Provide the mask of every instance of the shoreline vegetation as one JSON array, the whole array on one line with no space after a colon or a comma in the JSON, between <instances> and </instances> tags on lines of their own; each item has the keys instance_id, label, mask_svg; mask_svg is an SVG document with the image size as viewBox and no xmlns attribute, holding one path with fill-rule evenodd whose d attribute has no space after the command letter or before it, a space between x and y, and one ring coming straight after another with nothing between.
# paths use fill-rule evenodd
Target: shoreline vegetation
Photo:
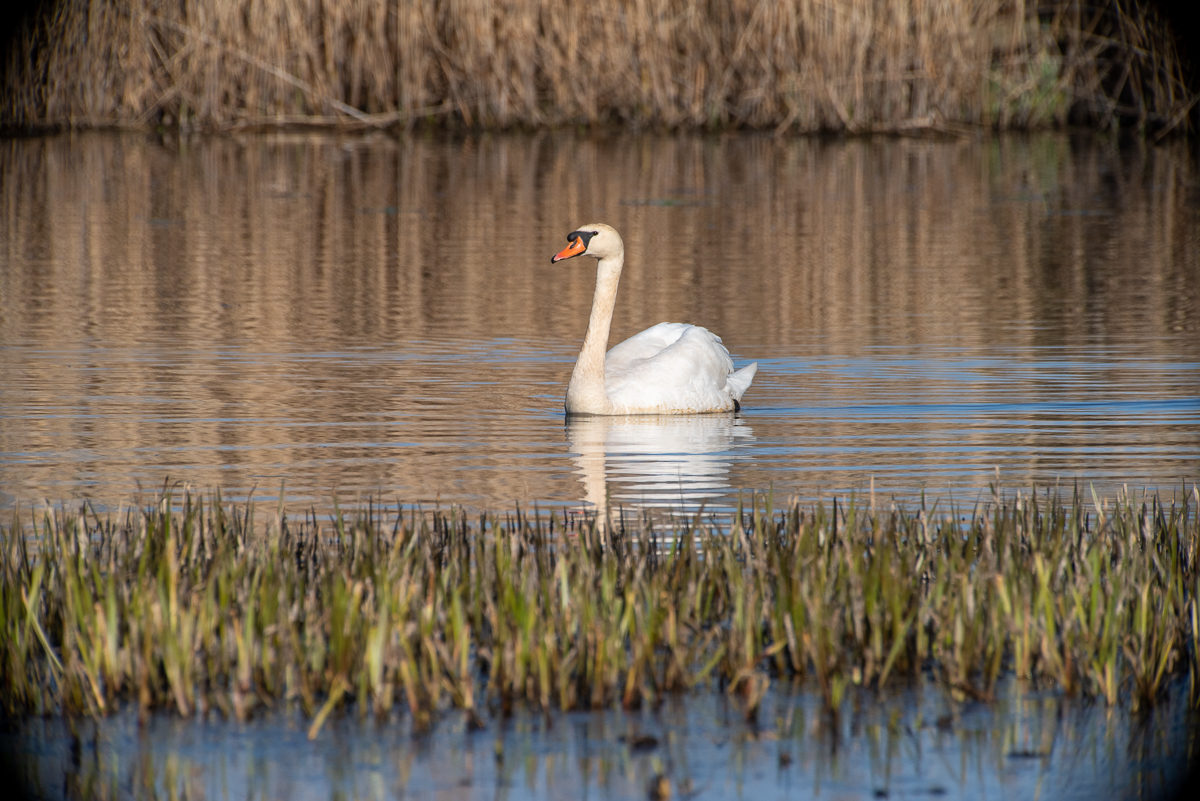
<instances>
[{"instance_id":1,"label":"shoreline vegetation","mask_svg":"<svg viewBox=\"0 0 1200 801\"><path fill-rule=\"evenodd\" d=\"M722 2L597 0L583 5L541 0L344 0L315 4L294 0L183 0L58 0L47 3L14 34L4 68L0 125L9 129L116 128L230 131L285 127L409 129L418 124L494 129L621 125L668 130L756 129L785 133L846 133L1032 129L1077 125L1156 136L1191 131L1197 99L1170 25L1152 4L1128 0L1098 2L1001 0L737 0Z\"/></svg>"},{"instance_id":2,"label":"shoreline vegetation","mask_svg":"<svg viewBox=\"0 0 1200 801\"><path fill-rule=\"evenodd\" d=\"M543 711L650 705L699 687L728 693L752 721L771 682L809 680L835 718L849 687L884 690L924 676L960 700L990 701L1002 675L1138 712L1152 707L1176 678L1194 707L1200 699L1200 572L1200 490L1184 486L1181 499L1123 495L1113 499L1032 491L956 508L876 508L874 498L773 510L771 495L757 496L734 514L662 521L627 516L601 521L527 512L469 517L456 510L422 513L373 506L300 520L221 502L220 495L164 494L147 506L103 519L85 502L77 512L51 508L0 527L0 704L7 715L109 715L126 703L188 717L215 711L239 721L280 704L298 704L309 718L314 739L329 716L345 706L361 716L409 714L415 730L425 730L450 708L462 709L474 726L519 704Z\"/></svg>"}]
</instances>

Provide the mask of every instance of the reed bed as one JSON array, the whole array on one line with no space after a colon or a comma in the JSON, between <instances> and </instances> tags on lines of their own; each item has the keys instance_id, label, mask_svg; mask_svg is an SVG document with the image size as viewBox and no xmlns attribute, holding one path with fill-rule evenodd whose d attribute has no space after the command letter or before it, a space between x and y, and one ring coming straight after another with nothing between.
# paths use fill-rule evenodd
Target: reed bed
<instances>
[{"instance_id":1,"label":"reed bed","mask_svg":"<svg viewBox=\"0 0 1200 801\"><path fill-rule=\"evenodd\" d=\"M450 120L470 126L499 127L621 123L679 129L746 127L784 132L955 129L964 126L1034 128L1071 122L1152 132L1187 129L1198 94L1188 83L1170 26L1149 4L1135 0L1016 2L1012 0L645 0L599 0L581 5L545 0L265 0L183 0L57 0L29 22L13 43L5 72L0 121L17 127L144 126L220 129L289 125L383 127Z\"/></svg>"},{"instance_id":2,"label":"reed bed","mask_svg":"<svg viewBox=\"0 0 1200 801\"><path fill-rule=\"evenodd\" d=\"M751 719L772 680L808 679L835 716L850 686L884 689L923 673L960 698L989 699L1002 673L1139 710L1157 702L1171 677L1188 674L1192 704L1200 699L1198 577L1200 493L1166 505L1155 497L1063 502L1049 492L978 504L969 514L933 509L878 511L855 502L773 511L769 495L722 523L699 516L681 523L565 521L554 514L467 517L457 512L382 514L370 506L354 514L291 522L283 513L258 526L254 509L188 494L104 520L85 504L76 512L45 510L32 526L0 527L0 701L10 714L106 715L123 703L190 716L213 710L239 720L279 703L298 702L311 717L313 738L333 711L348 705L360 715L408 714L421 730L449 708L461 708L475 725L520 703L545 711L656 704L668 694L715 686L731 694Z\"/></svg>"}]
</instances>

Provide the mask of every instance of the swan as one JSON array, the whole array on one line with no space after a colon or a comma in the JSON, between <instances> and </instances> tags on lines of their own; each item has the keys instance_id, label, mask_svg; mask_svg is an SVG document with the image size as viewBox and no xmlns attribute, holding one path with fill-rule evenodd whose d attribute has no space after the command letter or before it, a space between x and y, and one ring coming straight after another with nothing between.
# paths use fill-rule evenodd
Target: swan
<instances>
[{"instance_id":1,"label":"swan","mask_svg":"<svg viewBox=\"0 0 1200 801\"><path fill-rule=\"evenodd\" d=\"M583 255L598 259L596 287L587 332L568 385L565 406L567 415L687 414L740 411L740 401L757 371L757 362L734 372L732 359L720 338L701 326L663 322L637 334L605 352L624 258L624 244L618 232L608 225L596 223L582 226L567 235L569 246L552 257L552 263Z\"/></svg>"}]
</instances>

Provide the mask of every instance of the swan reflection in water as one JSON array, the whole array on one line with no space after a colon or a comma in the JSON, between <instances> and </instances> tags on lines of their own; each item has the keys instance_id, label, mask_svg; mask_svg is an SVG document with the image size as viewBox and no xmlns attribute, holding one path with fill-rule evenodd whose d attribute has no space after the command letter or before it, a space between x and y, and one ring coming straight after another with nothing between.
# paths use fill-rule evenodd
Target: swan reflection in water
<instances>
[{"instance_id":1,"label":"swan reflection in water","mask_svg":"<svg viewBox=\"0 0 1200 801\"><path fill-rule=\"evenodd\" d=\"M700 415L655 415L567 417L566 432L584 491L584 502L603 519L607 501L613 506L663 507L693 513L702 503L725 494L730 487L729 474L732 462L749 457L749 452L735 452L754 440L752 429L733 413Z\"/></svg>"}]
</instances>

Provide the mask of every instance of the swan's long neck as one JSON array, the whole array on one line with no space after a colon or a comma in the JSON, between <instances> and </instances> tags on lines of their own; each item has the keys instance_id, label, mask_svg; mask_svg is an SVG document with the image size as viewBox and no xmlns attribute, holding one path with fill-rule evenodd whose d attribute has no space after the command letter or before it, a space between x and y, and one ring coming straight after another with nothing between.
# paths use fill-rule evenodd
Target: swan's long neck
<instances>
[{"instance_id":1,"label":"swan's long neck","mask_svg":"<svg viewBox=\"0 0 1200 801\"><path fill-rule=\"evenodd\" d=\"M567 392L566 407L568 413L597 414L611 413L612 405L605 392L605 357L617 292L623 265L624 256L622 252L599 261L597 267L597 280L589 322L583 345L571 377Z\"/></svg>"}]
</instances>

